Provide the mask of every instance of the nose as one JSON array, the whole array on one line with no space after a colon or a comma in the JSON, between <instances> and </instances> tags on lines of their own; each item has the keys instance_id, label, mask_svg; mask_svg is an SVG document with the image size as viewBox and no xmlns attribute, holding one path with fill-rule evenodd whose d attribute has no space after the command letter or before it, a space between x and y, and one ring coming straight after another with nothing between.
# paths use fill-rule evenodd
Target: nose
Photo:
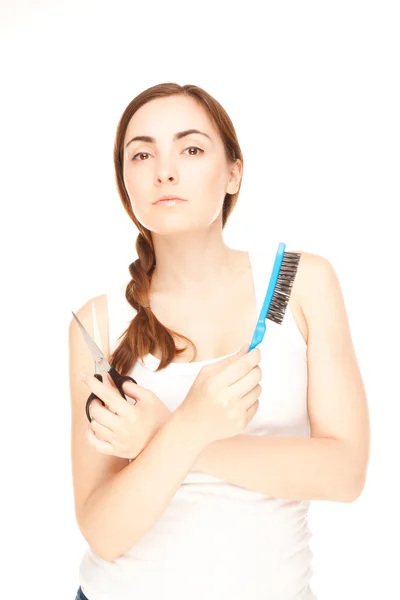
<instances>
[{"instance_id":1,"label":"nose","mask_svg":"<svg viewBox=\"0 0 400 600\"><path fill-rule=\"evenodd\" d=\"M172 182L177 182L177 174L176 170L175 165L171 164L171 161L167 159L163 160L160 160L157 165L156 171L157 183Z\"/></svg>"},{"instance_id":2,"label":"nose","mask_svg":"<svg viewBox=\"0 0 400 600\"><path fill-rule=\"evenodd\" d=\"M169 175L159 174L157 178L158 183L168 182L172 182L176 180L175 179L172 175Z\"/></svg>"}]
</instances>

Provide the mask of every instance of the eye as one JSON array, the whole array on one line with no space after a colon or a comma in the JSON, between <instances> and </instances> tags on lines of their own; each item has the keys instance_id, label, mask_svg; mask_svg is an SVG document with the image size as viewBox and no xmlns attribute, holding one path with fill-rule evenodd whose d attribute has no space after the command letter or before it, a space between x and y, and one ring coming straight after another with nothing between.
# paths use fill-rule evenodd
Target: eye
<instances>
[{"instance_id":1,"label":"eye","mask_svg":"<svg viewBox=\"0 0 400 600\"><path fill-rule=\"evenodd\" d=\"M147 155L150 154L145 152L141 152L136 154L132 157L132 160L136 160L136 157L139 156L143 155ZM144 161L140 161L138 162L142 162Z\"/></svg>"},{"instance_id":2,"label":"eye","mask_svg":"<svg viewBox=\"0 0 400 600\"><path fill-rule=\"evenodd\" d=\"M200 153L204 153L204 150L201 149L197 147L189 147L185 149L185 151L187 150L196 149L194 150L199 150ZM193 154L190 155L193 156ZM197 153L196 155L198 155Z\"/></svg>"}]
</instances>

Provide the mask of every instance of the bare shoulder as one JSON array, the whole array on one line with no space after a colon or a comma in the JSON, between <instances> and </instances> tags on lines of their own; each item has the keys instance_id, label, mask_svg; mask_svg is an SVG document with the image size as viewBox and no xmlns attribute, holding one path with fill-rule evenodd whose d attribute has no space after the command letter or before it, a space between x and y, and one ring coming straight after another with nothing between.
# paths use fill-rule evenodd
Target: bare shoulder
<instances>
[{"instance_id":1,"label":"bare shoulder","mask_svg":"<svg viewBox=\"0 0 400 600\"><path fill-rule=\"evenodd\" d=\"M300 254L300 260L296 276L293 287L293 291L301 304L303 311L307 312L307 306L313 303L317 296L315 292L325 293L334 289L338 290L340 286L337 274L332 264L327 258L317 254L296 250L292 251Z\"/></svg>"},{"instance_id":2,"label":"bare shoulder","mask_svg":"<svg viewBox=\"0 0 400 600\"><path fill-rule=\"evenodd\" d=\"M321 301L323 296L331 293L336 289L336 294L340 293L340 287L337 275L330 261L326 258L320 255L300 250L290 250L290 252L300 254L300 259L295 279L293 284L290 305L293 316L302 335L306 343L308 342L309 330L312 318L312 313L318 310L318 305Z\"/></svg>"}]
</instances>

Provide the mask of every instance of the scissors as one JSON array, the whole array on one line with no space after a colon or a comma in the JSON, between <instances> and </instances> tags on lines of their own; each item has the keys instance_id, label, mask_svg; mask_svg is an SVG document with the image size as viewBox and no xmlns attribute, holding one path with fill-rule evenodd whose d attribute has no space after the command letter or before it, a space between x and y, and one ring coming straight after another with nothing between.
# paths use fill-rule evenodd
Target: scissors
<instances>
[{"instance_id":1,"label":"scissors","mask_svg":"<svg viewBox=\"0 0 400 600\"><path fill-rule=\"evenodd\" d=\"M108 372L120 394L125 400L132 402L131 398L127 399L123 391L122 386L125 381L131 381L136 384L137 382L132 377L119 374L107 361L103 353L96 344L86 330L76 315L72 312L73 316L82 332L82 333L95 361L95 372L94 377L103 383L103 378L100 372ZM100 398L99 398L93 393L91 393L87 400L85 409L87 417L90 423L92 419L90 418L89 408L91 403L94 399L98 399L105 407L105 402ZM134 400L133 404L136 404L137 400Z\"/></svg>"}]
</instances>

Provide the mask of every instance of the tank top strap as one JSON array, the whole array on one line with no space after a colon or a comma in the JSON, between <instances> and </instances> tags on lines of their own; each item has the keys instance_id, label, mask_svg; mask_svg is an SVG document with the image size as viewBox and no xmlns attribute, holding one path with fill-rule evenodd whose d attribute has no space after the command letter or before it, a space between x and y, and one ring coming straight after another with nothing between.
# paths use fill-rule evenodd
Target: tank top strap
<instances>
[{"instance_id":1,"label":"tank top strap","mask_svg":"<svg viewBox=\"0 0 400 600\"><path fill-rule=\"evenodd\" d=\"M92 318L93 336L93 340L98 347L103 351L98 320L95 303L93 301L91 305L92 311Z\"/></svg>"},{"instance_id":2,"label":"tank top strap","mask_svg":"<svg viewBox=\"0 0 400 600\"><path fill-rule=\"evenodd\" d=\"M113 352L119 344L121 340L119 339L128 327L136 312L126 299L125 292L128 282L127 280L126 282L108 289L106 293L108 319L110 352Z\"/></svg>"}]
</instances>

